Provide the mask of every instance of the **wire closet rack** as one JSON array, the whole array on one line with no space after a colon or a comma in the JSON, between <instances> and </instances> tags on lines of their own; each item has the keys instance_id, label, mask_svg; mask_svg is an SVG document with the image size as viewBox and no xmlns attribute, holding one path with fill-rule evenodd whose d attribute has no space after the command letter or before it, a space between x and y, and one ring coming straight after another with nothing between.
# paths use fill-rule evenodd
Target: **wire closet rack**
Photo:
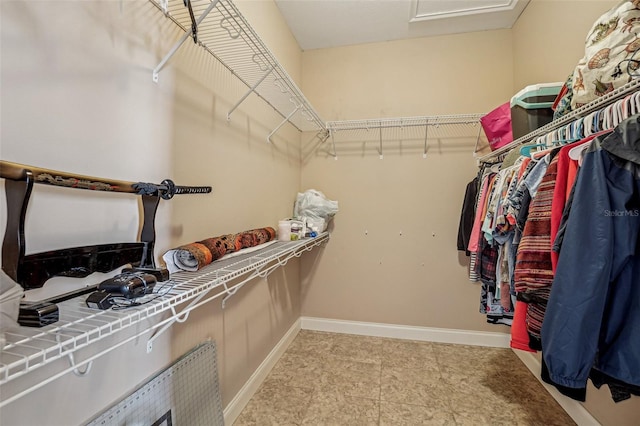
<instances>
[{"instance_id":1,"label":"wire closet rack","mask_svg":"<svg viewBox=\"0 0 640 426\"><path fill-rule=\"evenodd\" d=\"M288 122L300 131L325 131L325 124L289 75L233 3L229 0L193 0L185 2L191 6L186 8L184 0L149 0L185 33L153 71L153 79L157 82L159 78L159 73L180 47L190 38L219 61L249 89L227 113L229 119L235 110L251 93L255 93L283 117L283 121L267 136L268 141L281 126Z\"/></svg>"},{"instance_id":2,"label":"wire closet rack","mask_svg":"<svg viewBox=\"0 0 640 426\"><path fill-rule=\"evenodd\" d=\"M413 141L414 145L421 144L423 159L427 156L429 140L433 138L438 139L445 137L474 137L476 142L482 135L479 119L485 114L473 114L443 115L402 117L358 120L330 121L326 123L327 132L326 137L331 139L333 152L331 154L337 159L336 143L372 141L377 142L380 159L383 159L383 146L385 142L392 141L396 142L400 140Z\"/></svg>"},{"instance_id":3,"label":"wire closet rack","mask_svg":"<svg viewBox=\"0 0 640 426\"><path fill-rule=\"evenodd\" d=\"M59 303L60 317L58 322L41 328L17 327L5 332L6 343L0 354L0 386L6 384L48 364L57 370L45 379L28 377L27 383L17 383L19 389L3 389L0 402L0 408L70 372L80 375L86 374L94 360L129 342L151 333L147 340L147 352L152 350L154 340L176 322L186 322L191 310L221 297L223 304L243 286L255 278L266 277L277 268L328 241L330 235L325 232L316 237L288 242L279 241L256 251L217 261L196 272L178 272L171 275L171 282L158 287L167 289L150 295L154 297L150 302L122 310L99 310L87 308L83 298L75 298ZM79 349L92 348L91 354L80 361L74 355ZM65 358L69 360L68 364L55 362Z\"/></svg>"}]
</instances>

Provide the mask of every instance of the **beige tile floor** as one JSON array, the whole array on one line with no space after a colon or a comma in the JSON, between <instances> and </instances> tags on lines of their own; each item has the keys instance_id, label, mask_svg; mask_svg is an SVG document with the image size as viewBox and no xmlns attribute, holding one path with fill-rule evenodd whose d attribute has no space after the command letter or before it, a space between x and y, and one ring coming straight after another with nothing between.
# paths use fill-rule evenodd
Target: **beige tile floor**
<instances>
[{"instance_id":1,"label":"beige tile floor","mask_svg":"<svg viewBox=\"0 0 640 426\"><path fill-rule=\"evenodd\" d=\"M575 424L510 349L476 347L308 331L302 330L298 335L235 422L234 426L255 425L485 425L571 425Z\"/></svg>"}]
</instances>

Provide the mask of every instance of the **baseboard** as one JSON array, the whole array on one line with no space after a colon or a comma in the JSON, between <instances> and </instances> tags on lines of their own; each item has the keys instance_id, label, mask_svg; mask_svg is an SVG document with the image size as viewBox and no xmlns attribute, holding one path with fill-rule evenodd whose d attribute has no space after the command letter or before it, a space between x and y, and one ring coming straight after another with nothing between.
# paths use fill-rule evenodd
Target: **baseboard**
<instances>
[{"instance_id":1,"label":"baseboard","mask_svg":"<svg viewBox=\"0 0 640 426\"><path fill-rule=\"evenodd\" d=\"M276 345L236 395L224 409L224 418L225 424L232 425L244 408L251 399L277 362L298 334L301 328L301 322L299 318Z\"/></svg>"},{"instance_id":2,"label":"baseboard","mask_svg":"<svg viewBox=\"0 0 640 426\"><path fill-rule=\"evenodd\" d=\"M492 347L501 347L506 348L510 347L510 335L505 333L462 330L398 325L352 321L337 320L309 317L301 317L301 329L308 330L352 334L413 340Z\"/></svg>"},{"instance_id":3,"label":"baseboard","mask_svg":"<svg viewBox=\"0 0 640 426\"><path fill-rule=\"evenodd\" d=\"M581 426L600 426L600 424L584 407L581 403L563 395L554 387L543 381L540 376L541 366L540 360L532 353L519 350L514 350L514 352L533 374L551 395L577 424Z\"/></svg>"}]
</instances>

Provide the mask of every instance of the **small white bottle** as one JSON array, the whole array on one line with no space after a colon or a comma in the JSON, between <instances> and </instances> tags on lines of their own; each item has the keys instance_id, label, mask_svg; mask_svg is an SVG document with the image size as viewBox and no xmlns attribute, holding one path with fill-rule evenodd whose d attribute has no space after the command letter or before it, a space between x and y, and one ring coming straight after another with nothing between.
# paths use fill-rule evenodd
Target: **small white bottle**
<instances>
[{"instance_id":1,"label":"small white bottle","mask_svg":"<svg viewBox=\"0 0 640 426\"><path fill-rule=\"evenodd\" d=\"M281 241L291 241L291 222L287 220L280 220L278 226L278 240Z\"/></svg>"}]
</instances>

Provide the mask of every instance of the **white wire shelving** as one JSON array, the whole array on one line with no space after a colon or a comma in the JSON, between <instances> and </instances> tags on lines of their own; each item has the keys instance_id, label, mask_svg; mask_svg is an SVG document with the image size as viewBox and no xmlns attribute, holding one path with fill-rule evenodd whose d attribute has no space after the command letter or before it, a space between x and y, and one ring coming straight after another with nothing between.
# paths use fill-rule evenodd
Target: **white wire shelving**
<instances>
[{"instance_id":1,"label":"white wire shelving","mask_svg":"<svg viewBox=\"0 0 640 426\"><path fill-rule=\"evenodd\" d=\"M191 5L197 25L195 42L219 61L249 89L230 110L227 117L230 119L232 113L251 93L255 93L282 116L283 120L268 136L268 141L283 124L289 122L300 131L325 131L325 124L289 75L236 7L231 0L192 0ZM192 22L190 13L182 0L149 0L183 31L184 35L163 59L153 71L153 81L158 81L160 71L182 45L189 39L193 40Z\"/></svg>"},{"instance_id":2,"label":"white wire shelving","mask_svg":"<svg viewBox=\"0 0 640 426\"><path fill-rule=\"evenodd\" d=\"M478 158L479 163L490 163L498 160L501 156L505 155L514 148L531 141L540 136L547 134L595 111L602 109L629 94L636 92L640 89L640 79L635 79L630 82L595 100L539 128L490 153Z\"/></svg>"},{"instance_id":3,"label":"white wire shelving","mask_svg":"<svg viewBox=\"0 0 640 426\"><path fill-rule=\"evenodd\" d=\"M334 121L330 121L326 123L327 130L331 132L357 130L373 130L383 128L400 128L419 127L449 125L455 125L459 124L468 125L478 125L480 118L486 114L461 114L458 115L420 116L385 118L354 120Z\"/></svg>"},{"instance_id":4,"label":"white wire shelving","mask_svg":"<svg viewBox=\"0 0 640 426\"><path fill-rule=\"evenodd\" d=\"M422 155L426 159L429 140L433 138L440 139L444 137L457 137L470 136L469 130L473 131L476 142L481 136L481 127L479 121L484 114L475 114L399 117L354 120L330 121L326 123L327 132L326 137L331 139L332 149L332 155L337 159L336 143L374 141L378 143L378 152L381 160L383 156L383 146L385 142L395 142L399 140L411 140L422 143Z\"/></svg>"},{"instance_id":5,"label":"white wire shelving","mask_svg":"<svg viewBox=\"0 0 640 426\"><path fill-rule=\"evenodd\" d=\"M278 242L253 252L219 260L195 272L179 272L171 275L171 284L163 287L169 289L158 294L148 303L121 310L99 310L87 308L84 296L58 303L60 318L56 323L41 328L15 327L5 332L6 343L0 354L0 385L4 385L46 365L58 369L44 380L28 384L26 388L9 395L3 391L1 396L0 407L14 401L72 371L78 375L86 374L92 361L135 339L140 339L143 335L151 333L147 341L147 351L151 351L154 339L176 322L184 322L192 310L222 296L222 305L244 285L255 278L268 276L272 272L292 259L328 241L330 235L326 232L316 237L288 242ZM114 335L115 343L110 339L107 347L80 361L73 357L77 350L94 345ZM65 358L69 360L68 364L55 362ZM163 288L162 283L157 283L158 288Z\"/></svg>"}]
</instances>

